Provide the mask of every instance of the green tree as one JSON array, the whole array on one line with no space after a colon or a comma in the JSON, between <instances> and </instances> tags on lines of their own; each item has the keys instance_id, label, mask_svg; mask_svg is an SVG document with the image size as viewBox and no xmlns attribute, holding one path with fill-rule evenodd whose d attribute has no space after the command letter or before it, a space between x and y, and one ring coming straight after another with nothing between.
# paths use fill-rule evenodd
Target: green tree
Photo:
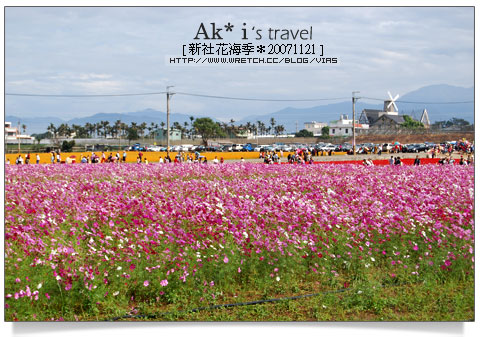
<instances>
[{"instance_id":1,"label":"green tree","mask_svg":"<svg viewBox=\"0 0 480 337\"><path fill-rule=\"evenodd\" d=\"M454 117L452 118L446 122L445 123L445 127L456 126L467 126L471 124L467 121L461 118L456 118Z\"/></svg>"},{"instance_id":2,"label":"green tree","mask_svg":"<svg viewBox=\"0 0 480 337\"><path fill-rule=\"evenodd\" d=\"M224 137L225 133L218 124L214 122L211 118L206 117L204 118L196 118L193 124L196 133L200 135L205 146L208 144L208 140L215 137Z\"/></svg>"},{"instance_id":3,"label":"green tree","mask_svg":"<svg viewBox=\"0 0 480 337\"><path fill-rule=\"evenodd\" d=\"M75 146L75 140L69 141L64 140L61 147L61 151L64 152L71 152L74 146Z\"/></svg>"},{"instance_id":4,"label":"green tree","mask_svg":"<svg viewBox=\"0 0 480 337\"><path fill-rule=\"evenodd\" d=\"M321 130L322 136L325 137L329 137L329 130L330 130L329 126L324 126Z\"/></svg>"},{"instance_id":5,"label":"green tree","mask_svg":"<svg viewBox=\"0 0 480 337\"><path fill-rule=\"evenodd\" d=\"M129 140L129 144L130 146L130 141L139 139L139 137L138 132L136 127L129 127L127 130L127 139ZM132 124L134 124L133 121Z\"/></svg>"},{"instance_id":6,"label":"green tree","mask_svg":"<svg viewBox=\"0 0 480 337\"><path fill-rule=\"evenodd\" d=\"M313 137L313 133L312 132L305 129L300 130L299 132L295 133L295 137Z\"/></svg>"},{"instance_id":7,"label":"green tree","mask_svg":"<svg viewBox=\"0 0 480 337\"><path fill-rule=\"evenodd\" d=\"M402 126L408 129L413 129L422 128L423 130L424 126L422 122L414 120L411 116L405 115L403 116L404 120L404 123L402 123Z\"/></svg>"}]
</instances>

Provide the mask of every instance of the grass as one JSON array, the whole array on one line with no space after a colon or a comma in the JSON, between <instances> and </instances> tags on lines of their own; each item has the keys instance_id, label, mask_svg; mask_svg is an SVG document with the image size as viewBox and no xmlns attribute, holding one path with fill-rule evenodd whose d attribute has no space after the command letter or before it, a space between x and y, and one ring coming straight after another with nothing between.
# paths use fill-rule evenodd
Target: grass
<instances>
[{"instance_id":1,"label":"grass","mask_svg":"<svg viewBox=\"0 0 480 337\"><path fill-rule=\"evenodd\" d=\"M474 295L472 283L463 283L451 282L443 284L407 284L394 286L362 288L351 289L341 293L327 293L312 297L293 300L286 300L278 302L205 310L197 312L185 312L175 311L175 306L155 306L141 307L136 315L144 314L151 315L151 318L131 317L122 320L135 321L153 320L160 321L328 321L474 321ZM261 293L251 293L237 298L224 298L229 303L237 303L256 300L263 297ZM276 294L277 299L283 294ZM104 317L104 319L111 319L114 317ZM165 316L161 313L170 313Z\"/></svg>"}]
</instances>

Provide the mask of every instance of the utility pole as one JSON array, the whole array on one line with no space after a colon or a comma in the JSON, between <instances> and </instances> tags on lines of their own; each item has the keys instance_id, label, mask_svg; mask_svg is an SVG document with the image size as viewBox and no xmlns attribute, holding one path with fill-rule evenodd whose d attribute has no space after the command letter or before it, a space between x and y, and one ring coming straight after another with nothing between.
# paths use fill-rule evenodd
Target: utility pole
<instances>
[{"instance_id":1,"label":"utility pole","mask_svg":"<svg viewBox=\"0 0 480 337\"><path fill-rule=\"evenodd\" d=\"M352 112L353 118L352 122L353 136L353 152L354 158L356 155L356 142L355 135L356 137L355 126L355 102L360 98L355 97L355 93L359 93L359 91L353 91L352 94Z\"/></svg>"},{"instance_id":2,"label":"utility pole","mask_svg":"<svg viewBox=\"0 0 480 337\"><path fill-rule=\"evenodd\" d=\"M20 121L18 121L17 135L18 147L18 152L20 155Z\"/></svg>"},{"instance_id":3,"label":"utility pole","mask_svg":"<svg viewBox=\"0 0 480 337\"><path fill-rule=\"evenodd\" d=\"M173 86L168 86L166 87L167 91L166 93L167 97L167 156L169 156L170 144L170 126L169 119L170 109L169 105L170 97L171 96L175 95L169 91L169 88L175 87Z\"/></svg>"}]
</instances>

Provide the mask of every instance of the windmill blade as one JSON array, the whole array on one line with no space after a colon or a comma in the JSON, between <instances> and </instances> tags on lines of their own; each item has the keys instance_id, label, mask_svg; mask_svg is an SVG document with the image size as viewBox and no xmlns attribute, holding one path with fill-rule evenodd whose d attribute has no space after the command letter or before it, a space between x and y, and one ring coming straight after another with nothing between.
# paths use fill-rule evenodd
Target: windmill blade
<instances>
[{"instance_id":1,"label":"windmill blade","mask_svg":"<svg viewBox=\"0 0 480 337\"><path fill-rule=\"evenodd\" d=\"M394 107L397 112L398 110L398 108L393 99L391 102L390 100L390 102L387 106L387 108L391 108L389 107L393 104Z\"/></svg>"},{"instance_id":2,"label":"windmill blade","mask_svg":"<svg viewBox=\"0 0 480 337\"><path fill-rule=\"evenodd\" d=\"M387 104L387 108L390 108L392 104L393 104L396 111L398 111L398 107L396 106L395 101L396 100L399 98L399 94L398 94L393 98L390 92L388 90L387 92L390 98L390 101L388 105Z\"/></svg>"}]
</instances>

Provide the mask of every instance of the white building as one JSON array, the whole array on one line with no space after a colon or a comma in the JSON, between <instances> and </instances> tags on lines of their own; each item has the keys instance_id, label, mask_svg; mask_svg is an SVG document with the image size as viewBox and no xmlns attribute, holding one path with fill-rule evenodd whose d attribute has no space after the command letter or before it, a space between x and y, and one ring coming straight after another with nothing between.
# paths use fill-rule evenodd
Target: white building
<instances>
[{"instance_id":1,"label":"white building","mask_svg":"<svg viewBox=\"0 0 480 337\"><path fill-rule=\"evenodd\" d=\"M5 143L18 143L19 141L22 143L31 143L31 142L33 138L29 135L22 135L17 127L12 127L11 122L5 122L4 137L5 135Z\"/></svg>"},{"instance_id":2,"label":"white building","mask_svg":"<svg viewBox=\"0 0 480 337\"><path fill-rule=\"evenodd\" d=\"M352 119L348 119L348 115L341 115L339 120L331 122L329 125L329 135L332 136L342 136L347 137L352 135L353 133L352 123ZM355 124L355 128L358 129L368 129L369 127L368 125L364 124L359 124L357 119Z\"/></svg>"},{"instance_id":3,"label":"white building","mask_svg":"<svg viewBox=\"0 0 480 337\"><path fill-rule=\"evenodd\" d=\"M313 121L311 122L305 122L304 124L304 128L308 131L312 132L314 136L321 136L322 134L322 128L328 125L326 124L328 123L324 123Z\"/></svg>"}]
</instances>

